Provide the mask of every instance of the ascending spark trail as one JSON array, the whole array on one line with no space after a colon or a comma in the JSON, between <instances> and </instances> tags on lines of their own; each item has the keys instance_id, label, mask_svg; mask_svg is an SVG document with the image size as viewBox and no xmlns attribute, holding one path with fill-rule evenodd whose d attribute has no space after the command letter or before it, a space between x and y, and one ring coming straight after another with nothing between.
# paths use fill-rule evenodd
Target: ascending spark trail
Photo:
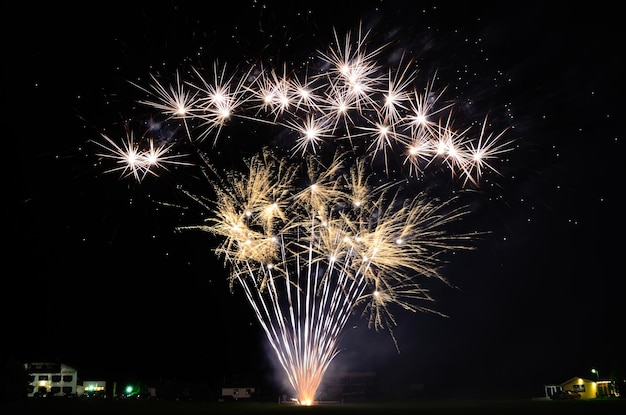
<instances>
[{"instance_id":1,"label":"ascending spark trail","mask_svg":"<svg viewBox=\"0 0 626 415\"><path fill-rule=\"evenodd\" d=\"M403 193L393 185L367 188L366 164L361 160L349 169L350 161L338 156L330 166L322 166L310 158L309 173L315 173L314 167L324 172L303 188L298 187L301 182L301 167L292 160L275 158L267 151L248 160L249 172L231 173L224 179L211 182L216 198L211 204L212 219L204 225L183 227L205 230L220 237L223 241L216 251L231 268L230 282L241 286L301 403L312 402L325 373L338 351L338 339L355 308L362 303L368 311L370 326L379 329L392 327L394 322L387 305L396 304L413 311L421 309L414 301L431 301L429 295L415 280L416 275L444 279L437 269L437 257L444 251L469 248L465 242L469 236L447 234L445 227L465 214L461 209L450 209L448 204L429 199L426 194L402 200Z\"/></svg>"},{"instance_id":2,"label":"ascending spark trail","mask_svg":"<svg viewBox=\"0 0 626 415\"><path fill-rule=\"evenodd\" d=\"M321 66L317 73L301 75L254 64L239 76L226 73L225 66L213 65L213 75L195 69L189 73L197 79L183 82L177 72L174 86L167 87L155 76L152 86L140 89L149 96L141 102L160 111L164 119L180 121L184 136L181 142L199 146L212 134L214 147L220 134L234 119L284 128L292 139L286 156L268 148L247 159L247 171L209 169L209 182L213 195L210 199L192 192L185 192L210 212L208 222L179 228L205 230L221 239L216 252L230 271L230 288L241 287L301 404L311 404L331 362L339 351L338 341L350 317L360 308L371 328L392 330L396 323L389 307L393 304L410 311L433 311L418 304L434 300L418 281L418 277L446 280L440 272L445 252L470 248L475 235L450 233L450 224L464 217L466 210L454 206L456 199L438 201L425 192L413 195L400 187L391 174L391 158L404 157L408 180L438 161L465 185L478 186L483 172L497 172L490 163L511 147L499 142L504 133L486 133L486 117L477 138L470 136L471 128L458 131L453 128L452 104L438 105L443 92L434 93L432 79L421 91L413 86L417 72L411 68L412 60L402 57L402 67L384 69L375 61L385 48L366 51L367 37L360 32L354 44L349 34L343 43L335 36L335 46L320 55ZM141 149L130 136L121 147L105 135L104 156L124 165L114 169L139 181L149 172L177 161L167 154L171 147ZM374 167L376 159L384 158L386 183L381 185ZM343 149L326 161L321 151L332 144Z\"/></svg>"}]
</instances>

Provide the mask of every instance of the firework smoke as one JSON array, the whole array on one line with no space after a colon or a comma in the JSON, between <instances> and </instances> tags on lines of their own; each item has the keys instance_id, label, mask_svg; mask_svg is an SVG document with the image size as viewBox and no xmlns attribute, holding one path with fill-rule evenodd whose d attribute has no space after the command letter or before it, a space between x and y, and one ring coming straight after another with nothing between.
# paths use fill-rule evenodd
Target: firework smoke
<instances>
[{"instance_id":1,"label":"firework smoke","mask_svg":"<svg viewBox=\"0 0 626 415\"><path fill-rule=\"evenodd\" d=\"M487 132L487 118L478 123L478 132L468 128L458 131L454 126L453 103L440 103L445 89L435 93L434 77L418 88L416 63L402 56L397 67L383 67L376 62L384 46L368 50L368 33L356 32L341 39L336 35L328 50L319 53L319 62L302 73L260 64L231 69L216 62L211 71L193 69L169 83L154 75L149 86L136 85L146 96L140 103L159 111L161 119L179 124L182 138L178 143L154 147L155 137L137 141L128 132L121 146L107 136L99 144L103 157L116 160L120 165L112 169L140 181L149 173L154 174L171 164L183 164L180 154L167 156L178 146L188 145L204 158L199 148L208 141L211 148L219 143L222 132L234 122L263 124L273 131L280 129L282 148L266 146L260 153L246 159L246 171L209 169L210 197L186 192L209 211L208 222L180 228L204 230L221 238L216 253L230 270L229 278L232 288L241 287L301 404L311 404L332 360L339 351L338 341L349 318L360 310L373 329L393 329L395 323L390 304L410 311L431 310L419 304L433 300L417 280L424 277L447 281L439 272L445 252L470 248L475 235L450 233L450 224L465 216L466 210L454 206L456 200L440 200L423 191L408 191L402 185L422 175L426 168L445 168L464 186L478 186L484 172L497 172L491 163L512 147L500 141L504 134ZM393 171L402 171L399 181Z\"/></svg>"}]
</instances>

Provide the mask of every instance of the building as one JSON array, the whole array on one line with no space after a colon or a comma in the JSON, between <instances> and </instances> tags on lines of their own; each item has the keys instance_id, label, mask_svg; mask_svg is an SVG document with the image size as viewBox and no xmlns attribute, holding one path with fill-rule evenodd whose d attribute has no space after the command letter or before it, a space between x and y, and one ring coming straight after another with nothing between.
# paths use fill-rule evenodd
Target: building
<instances>
[{"instance_id":1,"label":"building","mask_svg":"<svg viewBox=\"0 0 626 415\"><path fill-rule=\"evenodd\" d=\"M330 372L326 375L323 383L318 391L318 399L325 401L359 401L372 399L378 396L379 390L376 373L374 372Z\"/></svg>"},{"instance_id":2,"label":"building","mask_svg":"<svg viewBox=\"0 0 626 415\"><path fill-rule=\"evenodd\" d=\"M544 385L545 397L550 399L554 399L564 392L566 393L570 393L572 397L583 399L588 399L600 397L618 396L613 382L605 380L600 380L594 381L578 377L574 377L560 384L554 384Z\"/></svg>"},{"instance_id":3,"label":"building","mask_svg":"<svg viewBox=\"0 0 626 415\"><path fill-rule=\"evenodd\" d=\"M107 385L105 380L90 380L88 381L83 381L81 385L77 385L77 395L80 396L100 398L106 397L106 389Z\"/></svg>"},{"instance_id":4,"label":"building","mask_svg":"<svg viewBox=\"0 0 626 415\"><path fill-rule=\"evenodd\" d=\"M24 365L29 379L28 392L28 397L53 396L73 396L77 395L78 376L76 368L60 363L37 362L35 363L27 363Z\"/></svg>"},{"instance_id":5,"label":"building","mask_svg":"<svg viewBox=\"0 0 626 415\"><path fill-rule=\"evenodd\" d=\"M255 387L223 387L222 390L222 399L236 400L243 399L249 399L253 397L255 392Z\"/></svg>"}]
</instances>

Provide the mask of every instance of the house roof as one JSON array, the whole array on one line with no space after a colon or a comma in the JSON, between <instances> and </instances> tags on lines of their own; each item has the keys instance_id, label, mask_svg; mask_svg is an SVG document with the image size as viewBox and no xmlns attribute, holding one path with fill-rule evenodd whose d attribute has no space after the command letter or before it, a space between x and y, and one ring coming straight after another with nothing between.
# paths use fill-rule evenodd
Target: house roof
<instances>
[{"instance_id":1,"label":"house roof","mask_svg":"<svg viewBox=\"0 0 626 415\"><path fill-rule=\"evenodd\" d=\"M591 383L595 381L593 380L591 380L577 376L575 377L573 377L561 383L547 384L543 386L561 386L572 383L578 380L578 379L582 379L584 383Z\"/></svg>"},{"instance_id":2,"label":"house roof","mask_svg":"<svg viewBox=\"0 0 626 415\"><path fill-rule=\"evenodd\" d=\"M578 379L582 379L584 383L591 383L595 381L591 380L577 376L569 379L566 381L561 383L560 385L563 385L571 383L578 380Z\"/></svg>"},{"instance_id":3,"label":"house roof","mask_svg":"<svg viewBox=\"0 0 626 415\"><path fill-rule=\"evenodd\" d=\"M29 373L55 373L63 371L77 371L74 367L62 363L48 362L33 362L27 363L24 366Z\"/></svg>"}]
</instances>

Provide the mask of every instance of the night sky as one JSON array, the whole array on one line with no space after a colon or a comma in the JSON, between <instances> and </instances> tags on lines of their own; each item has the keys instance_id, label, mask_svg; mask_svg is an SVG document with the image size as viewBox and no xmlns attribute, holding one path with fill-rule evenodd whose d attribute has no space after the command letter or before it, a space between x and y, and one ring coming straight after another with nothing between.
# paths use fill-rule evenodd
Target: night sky
<instances>
[{"instance_id":1,"label":"night sky","mask_svg":"<svg viewBox=\"0 0 626 415\"><path fill-rule=\"evenodd\" d=\"M207 234L174 232L174 227L199 218L170 205L191 205L177 190L177 183L197 184L199 173L188 165L139 184L106 171L92 142L103 133L123 137L125 120L144 118L151 110L135 102L141 94L129 82L148 85L150 73L171 74L182 65L210 66L216 59L236 66L262 57L273 63L301 62L333 41L333 28L340 36L364 23L378 42L397 41L382 57L402 51L417 57L425 76L437 69L439 83L481 121L487 111L496 127L510 127L505 134L516 146L497 166L502 175L494 177L472 197L471 227L491 232L476 243L476 250L457 254L443 272L456 288L437 283L428 285L437 301L432 306L445 315L396 312L399 354L387 333L368 330L366 321L356 318L348 326L335 368L376 371L390 389L398 382L424 383L425 387L470 394L486 381L495 393L528 396L539 393L543 384L559 383L577 375L592 379L591 368L598 368L601 377L626 374L623 350L624 296L622 262L623 208L618 208L624 152L622 78L622 23L612 6L596 3L556 10L542 2L470 2L463 4L406 1L320 2L279 2L229 1L219 6L169 2L142 2L36 6L26 3L3 5L5 19L14 23L4 26L5 187L2 303L4 312L2 357L26 361L59 361L76 367L81 377L114 379L125 377L199 379L250 373L269 380L273 372L264 338L241 292L229 293L226 270L211 252L216 242ZM252 153L271 138L227 128L212 154L225 165Z\"/></svg>"}]
</instances>

